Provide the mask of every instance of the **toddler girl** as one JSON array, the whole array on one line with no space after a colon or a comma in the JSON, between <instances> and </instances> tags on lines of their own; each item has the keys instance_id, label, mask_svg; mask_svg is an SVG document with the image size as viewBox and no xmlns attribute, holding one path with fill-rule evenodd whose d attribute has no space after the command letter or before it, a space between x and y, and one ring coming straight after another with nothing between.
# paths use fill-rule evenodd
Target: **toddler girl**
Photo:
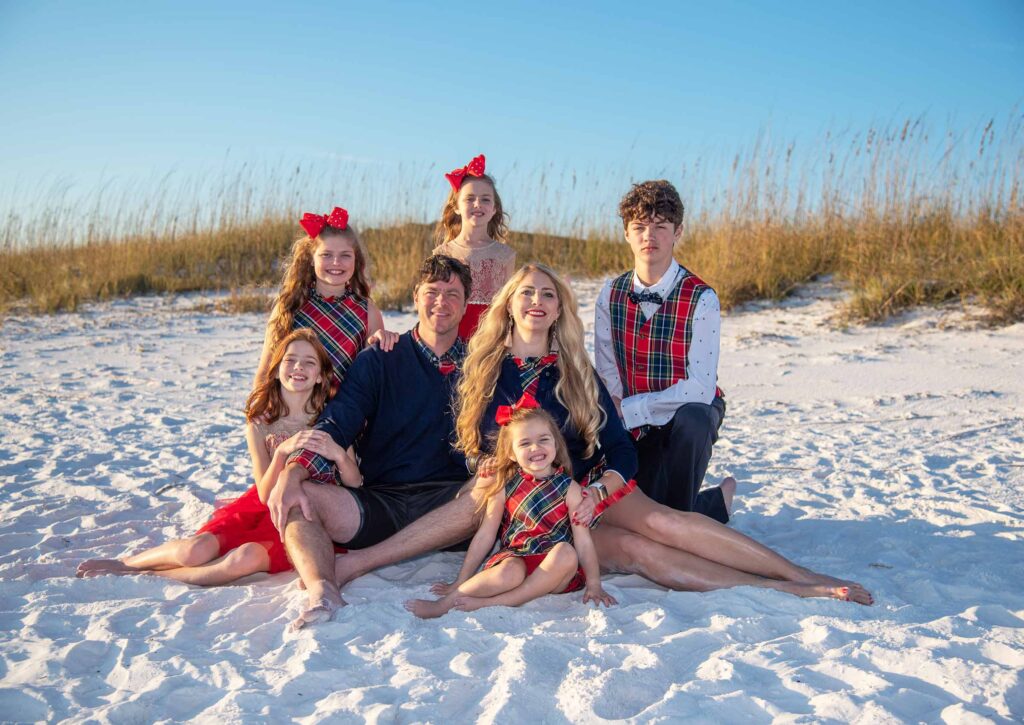
<instances>
[{"instance_id":1,"label":"toddler girl","mask_svg":"<svg viewBox=\"0 0 1024 725\"><path fill-rule=\"evenodd\" d=\"M583 601L609 606L617 601L601 587L598 560L588 527L571 523L570 514L581 504L581 487L570 478L570 460L564 440L551 416L537 406L537 402L528 393L514 406L500 406L496 417L500 426L495 448L493 482L482 478L484 518L470 545L458 577L453 583L434 585L434 593L444 595L437 601L409 600L405 608L421 618L439 617L452 608L467 612L486 606L518 606L544 595L584 589ZM491 548L500 527L500 547L479 573L473 574Z\"/></svg>"}]
</instances>

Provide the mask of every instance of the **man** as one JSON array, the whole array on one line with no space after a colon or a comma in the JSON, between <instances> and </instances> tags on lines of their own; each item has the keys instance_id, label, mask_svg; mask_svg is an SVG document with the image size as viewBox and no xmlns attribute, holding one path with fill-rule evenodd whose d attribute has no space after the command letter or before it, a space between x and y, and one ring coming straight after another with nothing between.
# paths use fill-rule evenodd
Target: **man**
<instances>
[{"instance_id":1,"label":"man","mask_svg":"<svg viewBox=\"0 0 1024 725\"><path fill-rule=\"evenodd\" d=\"M281 532L288 554L308 592L308 605L294 624L296 628L327 619L344 603L335 580L334 543L355 550L381 542L428 512L456 499L468 476L464 458L452 449L454 421L451 405L465 348L457 333L471 285L469 268L453 258L437 255L425 260L413 296L418 316L418 326L401 336L390 353L371 347L357 355L339 391L321 415L314 429L328 435L316 436L310 446L293 454L268 500L271 516ZM360 457L364 486L352 489L334 485L334 467L329 455L354 444ZM454 507L465 510L458 518L466 524L449 533L443 520L436 530L421 529L421 534L441 546L462 540L472 527L474 503L468 494ZM421 543L410 540L414 552Z\"/></svg>"},{"instance_id":2,"label":"man","mask_svg":"<svg viewBox=\"0 0 1024 725\"><path fill-rule=\"evenodd\" d=\"M619 209L626 239L634 255L634 269L604 284L596 305L595 344L596 367L618 407L625 424L637 440L639 467L636 478L638 486L655 501L683 511L696 511L727 523L735 482L698 494L725 411L724 397L717 384L721 308L716 294L704 281L676 262L672 253L682 234L683 205L676 189L666 180L637 183L622 199Z\"/></svg>"}]
</instances>

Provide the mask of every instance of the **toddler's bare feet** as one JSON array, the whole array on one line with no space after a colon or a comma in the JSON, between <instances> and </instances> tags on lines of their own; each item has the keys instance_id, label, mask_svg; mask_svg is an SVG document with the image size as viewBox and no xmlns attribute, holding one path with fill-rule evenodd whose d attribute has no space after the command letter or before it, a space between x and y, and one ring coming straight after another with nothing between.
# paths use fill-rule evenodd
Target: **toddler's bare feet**
<instances>
[{"instance_id":1,"label":"toddler's bare feet","mask_svg":"<svg viewBox=\"0 0 1024 725\"><path fill-rule=\"evenodd\" d=\"M416 616L421 618L428 619L440 617L449 611L450 604L444 600L435 600L414 599L405 601L405 608Z\"/></svg>"},{"instance_id":2,"label":"toddler's bare feet","mask_svg":"<svg viewBox=\"0 0 1024 725\"><path fill-rule=\"evenodd\" d=\"M82 562L77 568L76 573L76 577L81 578L92 577L102 575L124 575L140 573L140 571L127 566L122 561L115 559L94 559Z\"/></svg>"}]
</instances>

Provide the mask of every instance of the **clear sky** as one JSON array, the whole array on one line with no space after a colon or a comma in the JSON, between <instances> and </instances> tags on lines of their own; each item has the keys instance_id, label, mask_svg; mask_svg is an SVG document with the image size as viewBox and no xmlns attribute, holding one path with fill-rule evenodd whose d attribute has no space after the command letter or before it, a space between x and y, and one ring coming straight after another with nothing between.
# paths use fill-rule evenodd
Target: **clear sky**
<instances>
[{"instance_id":1,"label":"clear sky","mask_svg":"<svg viewBox=\"0 0 1024 725\"><path fill-rule=\"evenodd\" d=\"M1024 3L1019 0L806 2L535 2L451 3L401 2L97 2L0 0L0 204L55 178L83 190L101 182L206 172L225 160L294 164L340 160L349 165L406 164L408 168L447 170L484 151L497 176L550 163L581 170L605 168L636 177L660 174L691 157L734 153L766 129L794 139L924 115L937 126L972 125L1013 114L1024 97Z\"/></svg>"}]
</instances>

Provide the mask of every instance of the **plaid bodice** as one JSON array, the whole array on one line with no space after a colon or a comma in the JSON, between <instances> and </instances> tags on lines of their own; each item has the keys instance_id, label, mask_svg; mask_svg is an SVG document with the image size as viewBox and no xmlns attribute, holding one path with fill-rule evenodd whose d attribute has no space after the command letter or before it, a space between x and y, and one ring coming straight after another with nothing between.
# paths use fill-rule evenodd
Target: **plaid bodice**
<instances>
[{"instance_id":1,"label":"plaid bodice","mask_svg":"<svg viewBox=\"0 0 1024 725\"><path fill-rule=\"evenodd\" d=\"M521 555L544 553L560 542L572 542L571 528L566 497L572 479L560 469L554 475L543 479L538 479L519 470L505 485L506 502L499 535L501 548Z\"/></svg>"},{"instance_id":2,"label":"plaid bodice","mask_svg":"<svg viewBox=\"0 0 1024 725\"><path fill-rule=\"evenodd\" d=\"M293 329L306 328L312 329L327 351L333 365L336 385L340 384L353 360L365 345L368 335L368 300L347 291L341 295L328 298L321 295L313 288L306 300L294 316Z\"/></svg>"},{"instance_id":3,"label":"plaid bodice","mask_svg":"<svg viewBox=\"0 0 1024 725\"><path fill-rule=\"evenodd\" d=\"M633 287L633 272L628 272L616 278L611 285L610 301L611 333L616 362L626 397L638 394L664 390L679 380L687 378L687 354L692 335L693 319L700 294L711 288L696 276L683 268L680 278L657 311L649 318L645 318L640 304L634 302L628 297Z\"/></svg>"}]
</instances>

